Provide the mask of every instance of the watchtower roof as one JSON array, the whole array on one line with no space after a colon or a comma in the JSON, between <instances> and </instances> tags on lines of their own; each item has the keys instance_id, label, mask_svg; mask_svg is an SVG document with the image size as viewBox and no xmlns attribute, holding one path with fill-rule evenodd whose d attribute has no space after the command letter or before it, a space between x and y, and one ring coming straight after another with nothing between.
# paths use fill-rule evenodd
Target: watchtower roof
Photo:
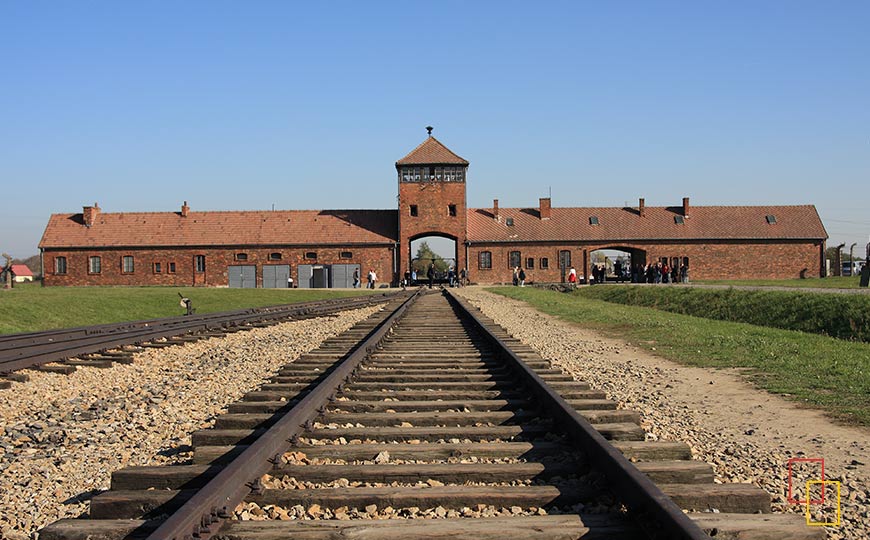
<instances>
[{"instance_id":1,"label":"watchtower roof","mask_svg":"<svg viewBox=\"0 0 870 540\"><path fill-rule=\"evenodd\" d=\"M426 140L404 157L396 162L397 167L405 165L469 165L468 161L454 153L434 137L430 135Z\"/></svg>"}]
</instances>

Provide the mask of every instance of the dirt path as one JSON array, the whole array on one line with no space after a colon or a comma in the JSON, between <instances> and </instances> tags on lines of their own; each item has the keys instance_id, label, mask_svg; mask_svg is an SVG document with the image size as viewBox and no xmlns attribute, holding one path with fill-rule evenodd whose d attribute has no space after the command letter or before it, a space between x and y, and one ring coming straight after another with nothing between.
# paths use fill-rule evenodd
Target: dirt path
<instances>
[{"instance_id":1,"label":"dirt path","mask_svg":"<svg viewBox=\"0 0 870 540\"><path fill-rule=\"evenodd\" d=\"M774 511L803 513L804 506L787 503L788 459L793 458L824 458L826 479L842 482L842 526L828 528L830 538L867 539L870 535L870 430L836 425L818 411L801 408L794 403L756 388L742 379L738 371L688 367L660 358L647 351L531 309L527 304L473 288L466 288L461 293L510 332L574 375L605 391L625 407L642 412L644 426L655 438L684 441L692 446L695 458L712 463L721 482L746 482L759 485L773 495ZM816 475L815 464L800 465L801 484Z\"/></svg>"}]
</instances>

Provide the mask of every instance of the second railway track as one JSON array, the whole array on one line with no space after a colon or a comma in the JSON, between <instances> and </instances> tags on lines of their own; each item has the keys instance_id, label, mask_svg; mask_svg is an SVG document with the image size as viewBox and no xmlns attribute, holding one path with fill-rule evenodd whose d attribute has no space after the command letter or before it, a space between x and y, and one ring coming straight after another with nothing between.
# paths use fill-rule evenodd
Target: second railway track
<instances>
[{"instance_id":1,"label":"second railway track","mask_svg":"<svg viewBox=\"0 0 870 540\"><path fill-rule=\"evenodd\" d=\"M189 465L123 468L112 475L112 489L91 499L90 519L60 520L40 531L40 540L208 538L274 540L281 538L455 538L480 540L510 538L693 538L822 539L825 532L807 527L799 516L770 515L770 498L766 492L747 484L714 484L711 466L691 459L690 449L683 443L645 441L638 413L619 409L601 393L551 367L549 362L448 292L392 299L386 309L283 368L270 382L229 407L211 429L193 433L194 459Z\"/></svg>"}]
</instances>

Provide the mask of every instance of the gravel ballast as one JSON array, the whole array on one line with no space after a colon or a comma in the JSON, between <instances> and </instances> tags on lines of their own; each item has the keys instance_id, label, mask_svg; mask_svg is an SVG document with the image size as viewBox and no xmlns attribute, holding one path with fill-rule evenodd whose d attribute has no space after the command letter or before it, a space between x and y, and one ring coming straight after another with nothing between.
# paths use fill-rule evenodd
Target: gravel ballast
<instances>
[{"instance_id":1,"label":"gravel ballast","mask_svg":"<svg viewBox=\"0 0 870 540\"><path fill-rule=\"evenodd\" d=\"M854 540L870 538L870 435L867 430L834 425L819 412L801 409L795 404L752 387L732 371L685 367L657 357L644 350L536 311L526 304L470 286L457 291L512 334L578 380L586 381L620 403L620 407L640 411L649 440L685 441L693 449L694 458L713 464L717 482L741 482L755 484L773 495L773 512L803 513L805 506L787 503L788 459L824 457L826 479L842 482L842 525L827 528L829 538Z\"/></svg>"},{"instance_id":2,"label":"gravel ballast","mask_svg":"<svg viewBox=\"0 0 870 540\"><path fill-rule=\"evenodd\" d=\"M29 538L36 530L58 519L78 516L87 510L89 496L109 487L111 472L122 467L183 462L191 458L190 433L210 426L224 407L259 386L281 367L382 308L375 306L341 313L336 316L291 322L163 349L147 349L135 355L132 365L117 364L108 369L82 368L67 376L28 370L30 380L0 392L0 538L12 540Z\"/></svg>"}]
</instances>

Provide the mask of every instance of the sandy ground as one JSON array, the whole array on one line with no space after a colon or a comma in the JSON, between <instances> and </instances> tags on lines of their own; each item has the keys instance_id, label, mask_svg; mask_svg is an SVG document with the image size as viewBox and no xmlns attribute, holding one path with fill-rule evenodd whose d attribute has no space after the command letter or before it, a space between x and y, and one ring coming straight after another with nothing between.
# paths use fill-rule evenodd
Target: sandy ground
<instances>
[{"instance_id":1,"label":"sandy ground","mask_svg":"<svg viewBox=\"0 0 870 540\"><path fill-rule=\"evenodd\" d=\"M757 388L743 379L738 370L685 367L621 340L605 337L598 333L530 309L528 305L471 287L462 290L462 294L508 330L565 370L603 390L627 408L642 411L644 426L653 438L685 441L692 447L695 458L714 464L718 481L754 483L772 494L774 511L803 513L804 507L787 502L788 459L824 458L825 478L842 482L841 504L843 524L828 528L830 538L870 539L870 429L836 425L823 414ZM795 464L795 479L803 486L805 481L818 476L818 464Z\"/></svg>"}]
</instances>

